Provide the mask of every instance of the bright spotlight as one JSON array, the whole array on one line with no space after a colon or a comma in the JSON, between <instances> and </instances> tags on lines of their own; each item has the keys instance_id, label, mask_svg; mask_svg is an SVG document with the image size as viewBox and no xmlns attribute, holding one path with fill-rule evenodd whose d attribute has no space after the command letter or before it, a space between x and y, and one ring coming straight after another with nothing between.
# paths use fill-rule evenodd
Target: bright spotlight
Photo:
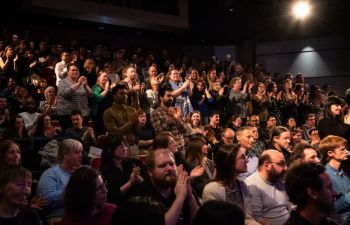
<instances>
[{"instance_id":1,"label":"bright spotlight","mask_svg":"<svg viewBox=\"0 0 350 225\"><path fill-rule=\"evenodd\" d=\"M293 13L296 18L301 19L305 18L306 17L310 14L310 8L311 8L308 2L304 1L298 1L293 7Z\"/></svg>"}]
</instances>

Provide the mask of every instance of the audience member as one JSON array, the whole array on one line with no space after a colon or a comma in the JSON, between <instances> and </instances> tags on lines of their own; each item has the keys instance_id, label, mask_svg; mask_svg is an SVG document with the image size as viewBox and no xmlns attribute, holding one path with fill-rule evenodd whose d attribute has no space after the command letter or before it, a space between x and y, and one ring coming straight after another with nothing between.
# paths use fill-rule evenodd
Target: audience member
<instances>
[{"instance_id":1,"label":"audience member","mask_svg":"<svg viewBox=\"0 0 350 225\"><path fill-rule=\"evenodd\" d=\"M285 223L289 217L289 202L282 179L286 170L287 166L286 160L281 152L276 150L265 150L259 158L258 170L246 179L245 181L251 194L248 204L252 207L252 215L260 224L280 225Z\"/></svg>"},{"instance_id":2,"label":"audience member","mask_svg":"<svg viewBox=\"0 0 350 225\"><path fill-rule=\"evenodd\" d=\"M284 225L304 225L309 224L332 225L336 225L335 222L328 218L329 213L334 210L334 205L337 194L333 187L329 176L325 171L324 167L319 164L302 162L304 163L299 163L289 168L286 174L286 191L289 197L290 202L296 205L296 209L292 211L290 217Z\"/></svg>"},{"instance_id":3,"label":"audience member","mask_svg":"<svg viewBox=\"0 0 350 225\"><path fill-rule=\"evenodd\" d=\"M139 196L127 200L117 211L113 219L112 225L165 225L165 218L164 211L165 211L164 207L160 202L156 200L151 197L143 197Z\"/></svg>"},{"instance_id":4,"label":"audience member","mask_svg":"<svg viewBox=\"0 0 350 225\"><path fill-rule=\"evenodd\" d=\"M119 205L126 197L129 194L139 185L142 184L147 177L147 174L141 162L136 159L126 158L128 149L125 139L120 135L107 135L107 143L106 147L103 152L102 159L101 171L105 180L107 184L108 191L108 202L110 202Z\"/></svg>"},{"instance_id":5,"label":"audience member","mask_svg":"<svg viewBox=\"0 0 350 225\"><path fill-rule=\"evenodd\" d=\"M192 186L194 190L200 196L201 196L205 185L208 181L214 177L215 171L215 167L213 161L207 158L208 150L208 146L204 138L198 137L194 137L189 140L189 142L186 147L185 159L189 165L191 170L190 177Z\"/></svg>"},{"instance_id":6,"label":"audience member","mask_svg":"<svg viewBox=\"0 0 350 225\"><path fill-rule=\"evenodd\" d=\"M216 155L216 174L213 181L209 182L204 188L202 196L202 199L204 203L211 200L215 200L227 202L235 205L245 212L245 224L259 224L251 218L251 211L250 207L248 203L251 196L247 187L245 183L239 178L239 174L247 172L247 160L245 154L245 149L244 149L238 145L222 145Z\"/></svg>"},{"instance_id":7,"label":"audience member","mask_svg":"<svg viewBox=\"0 0 350 225\"><path fill-rule=\"evenodd\" d=\"M336 96L331 96L327 98L324 109L324 118L321 119L318 123L318 129L320 138L322 139L328 135L334 135L342 137L346 136L345 135L348 131L348 127L346 127L341 119L341 110L344 103L343 100Z\"/></svg>"},{"instance_id":8,"label":"audience member","mask_svg":"<svg viewBox=\"0 0 350 225\"><path fill-rule=\"evenodd\" d=\"M0 193L1 191L0 200L0 224L4 224L33 225L40 225L41 223L37 213L32 209L25 207L25 203L31 192L32 180L32 176L30 171L22 167L18 167L14 166L1 171L0 176Z\"/></svg>"},{"instance_id":9,"label":"audience member","mask_svg":"<svg viewBox=\"0 0 350 225\"><path fill-rule=\"evenodd\" d=\"M345 174L341 167L342 163L347 160L348 156L347 145L347 141L343 138L338 136L330 135L321 140L319 144L319 150L322 155L322 161L325 165L325 171L329 176L332 182L332 185L338 196L338 197L335 203L335 208L340 217L340 224L345 224L349 217L350 213L350 198L349 194L350 190L350 182L349 177Z\"/></svg>"},{"instance_id":10,"label":"audience member","mask_svg":"<svg viewBox=\"0 0 350 225\"><path fill-rule=\"evenodd\" d=\"M45 115L47 114L51 116L57 116L57 106L56 91L54 87L52 86L50 86L46 88L44 92L45 100L41 101L40 100L39 106L37 111Z\"/></svg>"},{"instance_id":11,"label":"audience member","mask_svg":"<svg viewBox=\"0 0 350 225\"><path fill-rule=\"evenodd\" d=\"M173 90L169 84L165 84L159 91L158 96L160 100L160 106L152 112L151 117L151 122L155 130L156 134L158 134L162 132L167 131L171 132L175 140L178 145L178 149L183 155L184 149L184 134L186 131L186 125L182 121L182 112L180 108L172 107L174 101Z\"/></svg>"},{"instance_id":12,"label":"audience member","mask_svg":"<svg viewBox=\"0 0 350 225\"><path fill-rule=\"evenodd\" d=\"M126 105L127 101L127 93L126 88L124 84L117 84L112 90L113 100L114 98L114 104L104 112L103 117L104 124L108 134L122 135L126 136L126 140L129 146L137 145L136 139L137 121L140 111L136 111L133 107ZM137 157L138 151L130 153L133 157Z\"/></svg>"},{"instance_id":13,"label":"audience member","mask_svg":"<svg viewBox=\"0 0 350 225\"><path fill-rule=\"evenodd\" d=\"M292 163L299 160L307 162L320 163L320 159L318 153L310 144L306 143L299 143L294 146L293 149L292 153L290 157L290 161L289 164L294 164Z\"/></svg>"},{"instance_id":14,"label":"audience member","mask_svg":"<svg viewBox=\"0 0 350 225\"><path fill-rule=\"evenodd\" d=\"M92 96L92 92L87 82L87 78L84 76L80 76L79 70L77 66L73 64L69 64L67 68L67 77L61 80L58 85L57 102L57 113L59 116L61 126L63 132L70 126L71 122L70 114L72 110L80 110L85 121L84 124L87 124L87 116L89 115L88 98Z\"/></svg>"},{"instance_id":15,"label":"audience member","mask_svg":"<svg viewBox=\"0 0 350 225\"><path fill-rule=\"evenodd\" d=\"M245 225L245 215L241 208L233 204L228 203L228 202L212 200L205 203L200 207L194 220L193 225L210 225L214 224L219 225Z\"/></svg>"},{"instance_id":16,"label":"audience member","mask_svg":"<svg viewBox=\"0 0 350 225\"><path fill-rule=\"evenodd\" d=\"M160 201L165 207L165 225L186 224L192 223L199 207L197 201L192 193L190 181L186 171L185 171L180 167L176 168L174 157L172 153L167 149L156 149L150 152L147 161L147 166L150 177L150 180L145 182L132 193L132 196L147 196L152 197L156 200Z\"/></svg>"},{"instance_id":17,"label":"audience member","mask_svg":"<svg viewBox=\"0 0 350 225\"><path fill-rule=\"evenodd\" d=\"M71 176L65 189L64 197L65 213L60 224L63 225L110 225L114 213L116 209L116 206L107 202L107 195L108 191L99 173L95 170L89 167L84 166L76 170Z\"/></svg>"},{"instance_id":18,"label":"audience member","mask_svg":"<svg viewBox=\"0 0 350 225\"><path fill-rule=\"evenodd\" d=\"M92 117L94 128L95 131L97 135L105 134L106 130L103 124L103 118L102 116L98 114L101 110L98 109L102 107L103 107L105 103L104 102L108 97L105 96L110 95L110 83L108 79L107 74L105 71L101 70L98 74L96 83L93 85L92 90L93 95L92 104Z\"/></svg>"},{"instance_id":19,"label":"audience member","mask_svg":"<svg viewBox=\"0 0 350 225\"><path fill-rule=\"evenodd\" d=\"M72 173L78 169L81 165L83 148L81 143L75 140L71 139L66 139L61 142L57 159L58 164L46 170L41 176L39 181L37 185L36 193L41 195L46 198L49 206L45 207L47 219L52 222L59 221L63 214L64 210L64 190L70 178Z\"/></svg>"},{"instance_id":20,"label":"audience member","mask_svg":"<svg viewBox=\"0 0 350 225\"><path fill-rule=\"evenodd\" d=\"M56 86L58 86L60 81L65 78L66 78L68 69L68 65L70 61L70 56L69 52L65 51L64 50L61 54L61 61L56 64L55 66L56 82Z\"/></svg>"}]
</instances>

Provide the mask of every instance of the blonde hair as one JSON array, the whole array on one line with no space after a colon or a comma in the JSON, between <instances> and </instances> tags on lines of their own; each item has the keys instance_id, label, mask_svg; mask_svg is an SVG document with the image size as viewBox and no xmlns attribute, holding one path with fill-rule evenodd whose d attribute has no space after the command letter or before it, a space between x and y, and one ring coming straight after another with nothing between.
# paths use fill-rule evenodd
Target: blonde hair
<instances>
[{"instance_id":1,"label":"blonde hair","mask_svg":"<svg viewBox=\"0 0 350 225\"><path fill-rule=\"evenodd\" d=\"M58 152L57 162L60 163L63 161L65 155L66 155L75 150L79 148L80 149L82 150L83 148L82 144L78 141L73 139L66 139L61 142Z\"/></svg>"},{"instance_id":2,"label":"blonde hair","mask_svg":"<svg viewBox=\"0 0 350 225\"><path fill-rule=\"evenodd\" d=\"M53 90L56 94L56 91L54 87L53 86L49 86L45 89L44 94L46 100L48 96L48 92L51 90Z\"/></svg>"}]
</instances>

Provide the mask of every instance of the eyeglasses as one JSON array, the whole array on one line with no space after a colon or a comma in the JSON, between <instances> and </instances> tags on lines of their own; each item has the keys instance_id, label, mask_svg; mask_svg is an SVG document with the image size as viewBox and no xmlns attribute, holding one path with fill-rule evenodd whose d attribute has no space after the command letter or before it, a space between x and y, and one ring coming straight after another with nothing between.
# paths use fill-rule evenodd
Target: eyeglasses
<instances>
[{"instance_id":1,"label":"eyeglasses","mask_svg":"<svg viewBox=\"0 0 350 225\"><path fill-rule=\"evenodd\" d=\"M278 162L268 161L269 163L273 163L281 167L283 167L287 166L287 165L286 161L282 161Z\"/></svg>"}]
</instances>

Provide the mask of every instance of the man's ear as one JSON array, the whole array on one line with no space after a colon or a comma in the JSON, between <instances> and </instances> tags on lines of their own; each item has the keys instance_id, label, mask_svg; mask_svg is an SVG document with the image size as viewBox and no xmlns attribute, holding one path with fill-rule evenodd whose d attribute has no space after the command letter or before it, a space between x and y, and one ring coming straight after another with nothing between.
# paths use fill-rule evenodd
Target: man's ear
<instances>
[{"instance_id":1,"label":"man's ear","mask_svg":"<svg viewBox=\"0 0 350 225\"><path fill-rule=\"evenodd\" d=\"M309 197L314 200L318 199L318 192L313 190L309 187L307 187L306 192Z\"/></svg>"},{"instance_id":2,"label":"man's ear","mask_svg":"<svg viewBox=\"0 0 350 225\"><path fill-rule=\"evenodd\" d=\"M327 156L331 158L335 157L334 156L334 151L327 151Z\"/></svg>"}]
</instances>

